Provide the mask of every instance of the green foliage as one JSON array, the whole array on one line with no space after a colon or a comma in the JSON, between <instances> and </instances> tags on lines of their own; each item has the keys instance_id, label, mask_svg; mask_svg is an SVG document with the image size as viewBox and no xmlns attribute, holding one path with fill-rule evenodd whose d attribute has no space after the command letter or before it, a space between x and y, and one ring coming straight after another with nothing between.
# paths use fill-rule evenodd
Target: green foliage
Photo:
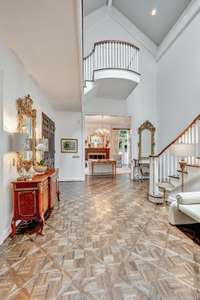
<instances>
[{"instance_id":1,"label":"green foliage","mask_svg":"<svg viewBox=\"0 0 200 300\"><path fill-rule=\"evenodd\" d=\"M39 163L40 166L44 166L45 165L45 161L43 160L42 159Z\"/></svg>"}]
</instances>

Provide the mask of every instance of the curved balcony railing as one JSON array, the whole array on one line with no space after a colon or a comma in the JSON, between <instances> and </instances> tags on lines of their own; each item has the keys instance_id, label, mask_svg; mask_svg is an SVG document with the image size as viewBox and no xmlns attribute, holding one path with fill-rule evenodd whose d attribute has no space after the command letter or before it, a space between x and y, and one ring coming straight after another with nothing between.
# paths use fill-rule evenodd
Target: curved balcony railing
<instances>
[{"instance_id":1,"label":"curved balcony railing","mask_svg":"<svg viewBox=\"0 0 200 300\"><path fill-rule=\"evenodd\" d=\"M139 74L139 48L127 42L118 41L114 40L107 40L101 41L95 43L93 49L89 55L84 58L84 81L94 81L94 71L110 69L114 69L130 71L134 72Z\"/></svg>"}]
</instances>

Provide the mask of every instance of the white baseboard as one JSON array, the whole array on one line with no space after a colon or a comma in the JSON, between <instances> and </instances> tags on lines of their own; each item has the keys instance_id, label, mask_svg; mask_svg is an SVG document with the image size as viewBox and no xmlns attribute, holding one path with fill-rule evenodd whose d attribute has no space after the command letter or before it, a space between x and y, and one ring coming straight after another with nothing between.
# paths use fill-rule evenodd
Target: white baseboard
<instances>
[{"instance_id":1,"label":"white baseboard","mask_svg":"<svg viewBox=\"0 0 200 300\"><path fill-rule=\"evenodd\" d=\"M1 236L0 237L0 245L5 241L10 234L11 232L11 230L10 226L8 227L3 231Z\"/></svg>"},{"instance_id":2,"label":"white baseboard","mask_svg":"<svg viewBox=\"0 0 200 300\"><path fill-rule=\"evenodd\" d=\"M85 177L61 177L63 178L59 178L60 183L61 182L70 181L80 182L81 181L85 181Z\"/></svg>"}]
</instances>

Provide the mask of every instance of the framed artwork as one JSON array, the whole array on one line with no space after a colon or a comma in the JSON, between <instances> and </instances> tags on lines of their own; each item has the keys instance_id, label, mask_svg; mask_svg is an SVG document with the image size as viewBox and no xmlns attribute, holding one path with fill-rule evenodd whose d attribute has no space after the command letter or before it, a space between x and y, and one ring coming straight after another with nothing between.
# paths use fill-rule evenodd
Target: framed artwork
<instances>
[{"instance_id":1,"label":"framed artwork","mask_svg":"<svg viewBox=\"0 0 200 300\"><path fill-rule=\"evenodd\" d=\"M61 152L64 153L77 153L78 151L78 139L72 139L62 138L61 141Z\"/></svg>"}]
</instances>

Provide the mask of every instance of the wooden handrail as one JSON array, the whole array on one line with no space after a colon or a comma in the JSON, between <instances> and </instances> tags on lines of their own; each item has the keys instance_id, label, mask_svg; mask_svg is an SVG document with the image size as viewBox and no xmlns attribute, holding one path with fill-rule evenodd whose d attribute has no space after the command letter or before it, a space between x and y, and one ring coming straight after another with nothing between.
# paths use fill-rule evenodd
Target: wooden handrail
<instances>
[{"instance_id":1,"label":"wooden handrail","mask_svg":"<svg viewBox=\"0 0 200 300\"><path fill-rule=\"evenodd\" d=\"M200 168L200 165L194 164L186 164L186 168L187 167Z\"/></svg>"},{"instance_id":2,"label":"wooden handrail","mask_svg":"<svg viewBox=\"0 0 200 300\"><path fill-rule=\"evenodd\" d=\"M166 150L176 142L178 141L178 139L182 137L187 131L190 127L195 124L197 120L200 120L200 115L198 115L183 131L170 143L161 151L160 152L158 155L154 155L157 157L161 156Z\"/></svg>"},{"instance_id":3,"label":"wooden handrail","mask_svg":"<svg viewBox=\"0 0 200 300\"><path fill-rule=\"evenodd\" d=\"M140 49L136 46L130 43L125 41L115 40L104 40L96 42L95 42L92 50L87 56L82 59L85 60L89 58L95 51L96 46L100 45L101 44L107 44L111 43L120 44L124 44L132 47L133 48L134 48L139 51Z\"/></svg>"}]
</instances>

